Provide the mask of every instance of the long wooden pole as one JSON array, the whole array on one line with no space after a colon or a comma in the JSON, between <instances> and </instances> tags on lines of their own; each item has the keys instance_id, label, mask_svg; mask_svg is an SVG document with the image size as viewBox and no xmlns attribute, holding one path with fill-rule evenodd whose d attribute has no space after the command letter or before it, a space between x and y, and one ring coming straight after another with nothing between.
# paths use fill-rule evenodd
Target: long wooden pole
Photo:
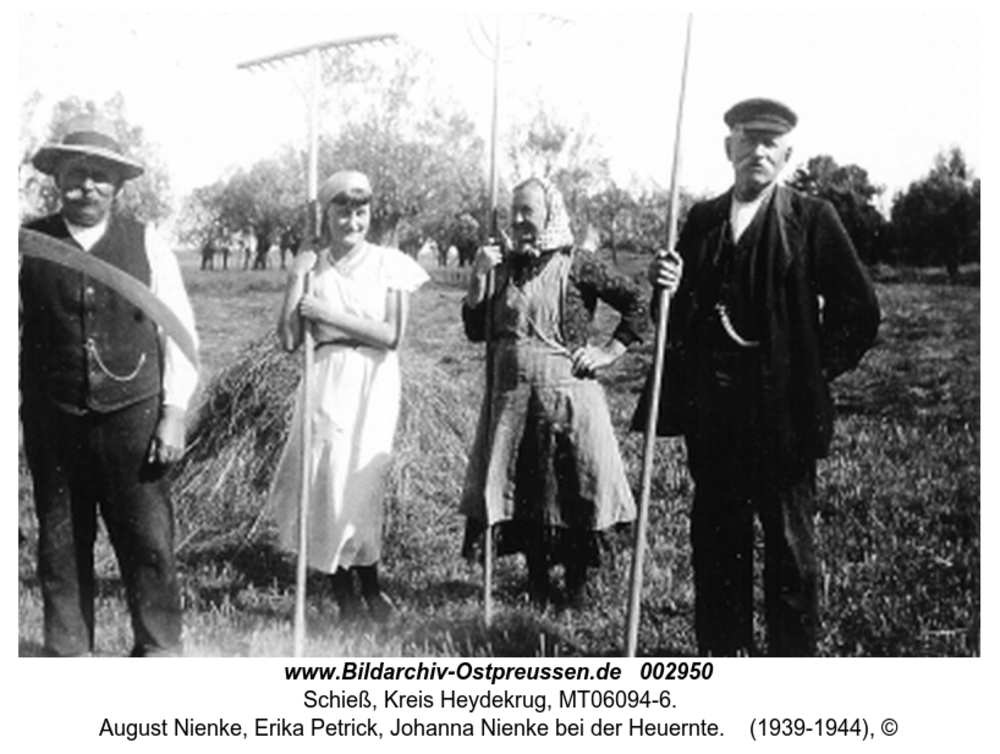
<instances>
[{"instance_id":1,"label":"long wooden pole","mask_svg":"<svg viewBox=\"0 0 1000 754\"><path fill-rule=\"evenodd\" d=\"M301 467L301 479L298 506L298 532L296 598L294 620L294 657L303 657L306 633L305 611L307 590L308 544L308 513L312 474L312 433L311 378L314 353L314 345L310 323L304 319L299 323L302 329L303 365L301 413L302 418L301 437L302 446ZM308 52L310 69L308 114L309 124L309 154L307 182L308 223L309 239L319 236L319 214L317 204L318 187L317 130L317 104L320 70L319 49L312 49ZM308 294L310 287L310 275L306 274L302 295Z\"/></svg>"},{"instance_id":2,"label":"long wooden pole","mask_svg":"<svg viewBox=\"0 0 1000 754\"><path fill-rule=\"evenodd\" d=\"M306 602L306 584L308 557L307 551L309 498L312 478L312 423L311 378L313 362L314 344L309 321L303 319L301 323L303 334L302 344L303 352L303 374L301 384L301 451L300 486L298 502L298 520L296 594L294 621L294 657L303 657L306 632L305 610ZM309 292L309 274L305 279L304 294Z\"/></svg>"},{"instance_id":3,"label":"long wooden pole","mask_svg":"<svg viewBox=\"0 0 1000 754\"><path fill-rule=\"evenodd\" d=\"M652 388L645 425L641 492L635 536L635 543L631 573L627 623L626 657L635 657L637 647L646 538L657 421L659 414L660 396L665 364L665 350L670 300L669 294L663 289L658 291L656 303L658 315L656 329ZM682 127L693 14L688 13L683 62L675 132L668 221L667 250L672 252L676 244L677 222L678 177Z\"/></svg>"},{"instance_id":4,"label":"long wooden pole","mask_svg":"<svg viewBox=\"0 0 1000 754\"><path fill-rule=\"evenodd\" d=\"M499 16L496 23L493 65L493 93L492 108L489 189L489 221L490 243L498 243L498 182L497 159L499 93L499 73L501 48L500 23ZM492 426L493 378L493 300L496 274L491 270L487 277L485 294L486 312L486 351L485 406L484 419L487 432L491 432ZM494 532L487 494L488 490L484 489L484 509L485 517L484 540L484 584L483 589L484 621L487 626L491 625L493 614L492 584L495 557L494 550Z\"/></svg>"}]
</instances>

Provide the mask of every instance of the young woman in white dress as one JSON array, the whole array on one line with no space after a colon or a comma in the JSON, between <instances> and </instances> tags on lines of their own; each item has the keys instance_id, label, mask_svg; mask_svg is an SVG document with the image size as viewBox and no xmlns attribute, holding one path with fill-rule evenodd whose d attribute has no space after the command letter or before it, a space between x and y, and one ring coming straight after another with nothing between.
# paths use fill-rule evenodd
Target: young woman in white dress
<instances>
[{"instance_id":1,"label":"young woman in white dress","mask_svg":"<svg viewBox=\"0 0 1000 754\"><path fill-rule=\"evenodd\" d=\"M377 566L381 556L384 486L390 463L401 393L398 351L407 324L408 296L429 278L418 262L398 250L370 243L365 239L370 225L372 189L366 175L353 171L340 171L331 176L319 190L324 249L301 252L291 264L277 331L283 347L292 352L303 343L303 324L311 328L315 351L310 378L302 382L310 390L310 417L303 417L303 394L300 388L289 437L273 482L272 493L282 548L295 552L298 540L298 505L302 472L302 421L311 421L310 476L307 499L308 509L307 562L310 568L329 574L342 617L355 618L364 606L373 620L386 620L395 609L379 587Z\"/></svg>"}]
</instances>

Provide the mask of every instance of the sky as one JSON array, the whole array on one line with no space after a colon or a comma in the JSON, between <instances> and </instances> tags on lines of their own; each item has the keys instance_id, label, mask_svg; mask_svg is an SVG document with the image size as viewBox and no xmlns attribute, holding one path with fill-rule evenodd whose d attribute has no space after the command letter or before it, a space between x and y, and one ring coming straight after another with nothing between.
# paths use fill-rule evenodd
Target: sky
<instances>
[{"instance_id":1,"label":"sky","mask_svg":"<svg viewBox=\"0 0 1000 754\"><path fill-rule=\"evenodd\" d=\"M199 13L148 14L121 12L82 15L71 10L20 13L17 30L19 103L36 90L45 97L32 128L44 132L51 104L72 95L101 102L121 91L129 120L144 127L147 140L157 143L178 195L275 152L283 143L306 143L304 70L296 64L256 72L238 69L239 63L303 45L361 35L393 32L431 56L440 93L465 106L487 140L490 132L491 62L473 43L478 27L496 28L491 14L398 11L376 2L363 6L382 12L320 14L288 12L298 4L282 3L287 12L215 12L220 4L204 2ZM727 13L694 13L684 102L678 181L697 194L726 190L732 175L723 155L723 111L744 96L769 96L784 100L799 113L791 168L818 153L865 168L873 182L886 187L886 200L928 171L937 152L957 144L981 174L980 124L983 17L950 13ZM500 20L505 53L500 71L500 131L528 118L541 100L567 122L590 130L618 182L669 187L683 58L686 13L584 13L574 3L545 14L508 14Z\"/></svg>"}]
</instances>

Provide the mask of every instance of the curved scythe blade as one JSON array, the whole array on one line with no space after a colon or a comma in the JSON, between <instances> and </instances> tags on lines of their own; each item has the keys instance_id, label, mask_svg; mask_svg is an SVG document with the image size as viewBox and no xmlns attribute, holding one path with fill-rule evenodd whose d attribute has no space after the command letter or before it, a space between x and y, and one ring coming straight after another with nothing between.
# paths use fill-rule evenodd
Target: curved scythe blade
<instances>
[{"instance_id":1,"label":"curved scythe blade","mask_svg":"<svg viewBox=\"0 0 1000 754\"><path fill-rule=\"evenodd\" d=\"M124 297L160 326L166 335L176 342L187 359L197 368L199 363L194 337L174 312L145 285L135 278L119 269L70 245L42 233L24 228L19 228L19 252L23 255L44 260L87 275L111 288Z\"/></svg>"}]
</instances>

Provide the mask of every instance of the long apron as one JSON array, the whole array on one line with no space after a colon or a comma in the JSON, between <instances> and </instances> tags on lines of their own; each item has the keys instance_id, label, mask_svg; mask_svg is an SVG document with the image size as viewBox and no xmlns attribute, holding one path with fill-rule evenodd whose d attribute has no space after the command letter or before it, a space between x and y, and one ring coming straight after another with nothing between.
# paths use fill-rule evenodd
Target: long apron
<instances>
[{"instance_id":1,"label":"long apron","mask_svg":"<svg viewBox=\"0 0 1000 754\"><path fill-rule=\"evenodd\" d=\"M602 387L595 379L574 377L570 355L561 330L562 314L572 255L556 253L541 270L520 285L509 280L494 301L492 395L485 398L465 481L460 511L477 525L512 522L521 526L599 531L635 518L635 507Z\"/></svg>"}]
</instances>

